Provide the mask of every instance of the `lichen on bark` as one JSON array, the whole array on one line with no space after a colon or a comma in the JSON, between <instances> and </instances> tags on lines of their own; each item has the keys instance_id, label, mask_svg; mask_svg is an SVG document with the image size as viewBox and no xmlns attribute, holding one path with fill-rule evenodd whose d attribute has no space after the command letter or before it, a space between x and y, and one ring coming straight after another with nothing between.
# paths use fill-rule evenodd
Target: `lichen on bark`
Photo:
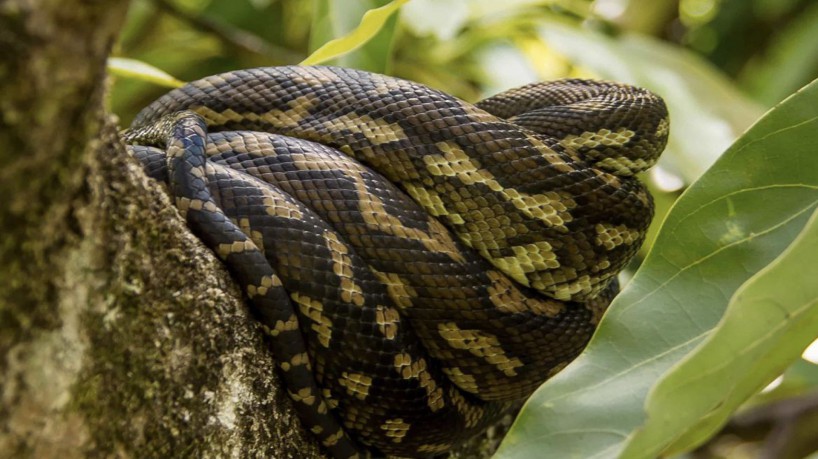
<instances>
[{"instance_id":1,"label":"lichen on bark","mask_svg":"<svg viewBox=\"0 0 818 459\"><path fill-rule=\"evenodd\" d=\"M222 265L189 233L165 195L123 151L116 130L103 109L105 59L123 20L126 2L51 2L16 0L0 3L0 88L5 96L0 104L0 190L5 202L0 208L0 265L4 266L0 282L0 457L169 457L173 456L320 457L319 449L290 412L289 400L278 387L271 356L253 319Z\"/></svg>"}]
</instances>

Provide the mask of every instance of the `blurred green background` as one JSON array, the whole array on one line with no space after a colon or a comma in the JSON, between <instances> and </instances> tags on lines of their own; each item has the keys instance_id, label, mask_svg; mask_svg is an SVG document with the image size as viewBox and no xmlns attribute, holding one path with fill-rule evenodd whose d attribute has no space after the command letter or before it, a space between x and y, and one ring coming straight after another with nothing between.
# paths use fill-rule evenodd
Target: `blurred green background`
<instances>
[{"instance_id":1,"label":"blurred green background","mask_svg":"<svg viewBox=\"0 0 818 459\"><path fill-rule=\"evenodd\" d=\"M657 215L644 254L665 214L682 191L702 174L736 138L767 110L818 76L818 0L551 0L410 0L367 45L331 63L389 74L417 81L473 102L502 90L534 81L578 76L611 79L646 87L666 98L671 114L671 139L661 162L645 177L657 201ZM223 71L260 66L298 64L319 46L354 29L366 11L389 3L385 0L135 0L114 55L146 62L186 82ZM753 409L796 398L818 387L817 367L804 361L791 369L780 388L756 398L722 433L690 457L762 458L768 441L780 426L776 417L752 419ZM138 111L169 88L132 78L113 78L110 107L125 127ZM804 453L818 448L818 439L800 442Z\"/></svg>"},{"instance_id":2,"label":"blurred green background","mask_svg":"<svg viewBox=\"0 0 818 459\"><path fill-rule=\"evenodd\" d=\"M682 190L706 170L725 149L767 109L818 76L818 3L813 0L550 0L410 0L366 46L331 63L385 73L417 81L470 101L531 81L580 76L613 79L646 87L662 95L669 104L672 122L670 144L661 161L647 178L657 199L657 216L644 254L668 208ZM355 29L365 11L389 3L382 0L135 0L114 55L144 61L184 81L239 68L299 63L324 42ZM168 89L135 79L118 78L114 81L110 107L126 126L139 110Z\"/></svg>"},{"instance_id":3,"label":"blurred green background","mask_svg":"<svg viewBox=\"0 0 818 459\"><path fill-rule=\"evenodd\" d=\"M368 62L363 67L419 81L471 101L501 89L536 79L601 73L577 61L557 43L563 37L544 35L537 30L554 22L611 37L634 33L692 52L720 71L747 97L767 108L818 76L818 2L807 0L595 0L532 1L528 0L413 0L404 7L391 42L382 44L386 62ZM144 60L184 80L238 68L268 65L297 64L325 40L353 29L365 11L388 2L361 0L312 1L292 0L135 0L116 54ZM112 107L127 121L134 111L162 90L133 82L117 82ZM689 72L702 71L692 64ZM685 77L683 72L666 78Z\"/></svg>"}]
</instances>

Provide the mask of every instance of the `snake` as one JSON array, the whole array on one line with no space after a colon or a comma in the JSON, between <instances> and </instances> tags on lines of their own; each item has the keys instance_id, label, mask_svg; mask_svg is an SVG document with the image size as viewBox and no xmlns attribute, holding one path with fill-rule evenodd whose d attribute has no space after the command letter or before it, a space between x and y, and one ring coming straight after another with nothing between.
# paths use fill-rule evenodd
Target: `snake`
<instances>
[{"instance_id":1,"label":"snake","mask_svg":"<svg viewBox=\"0 0 818 459\"><path fill-rule=\"evenodd\" d=\"M319 66L286 66L239 70L206 77L171 91L144 108L122 135L128 149L149 175L166 184L173 201L190 228L224 263L244 293L274 355L283 382L302 423L333 457L437 457L486 429L574 359L582 351L619 288L617 276L641 246L653 214L652 196L636 176L654 165L668 140L669 115L662 98L647 90L620 83L575 79L534 83L497 94L473 104L415 82L353 69Z\"/></svg>"}]
</instances>

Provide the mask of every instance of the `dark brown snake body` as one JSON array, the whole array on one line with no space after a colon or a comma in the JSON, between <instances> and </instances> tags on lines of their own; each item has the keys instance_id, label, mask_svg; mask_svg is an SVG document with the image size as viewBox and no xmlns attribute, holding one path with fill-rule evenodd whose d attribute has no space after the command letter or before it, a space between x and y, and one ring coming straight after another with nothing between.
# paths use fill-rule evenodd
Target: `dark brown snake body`
<instances>
[{"instance_id":1,"label":"dark brown snake body","mask_svg":"<svg viewBox=\"0 0 818 459\"><path fill-rule=\"evenodd\" d=\"M281 67L232 72L199 80L166 95L141 112L125 137L131 150L153 176L167 181L193 231L224 260L247 293L268 335L283 376L304 423L337 458L371 451L374 455L429 456L439 454L480 431L573 359L583 348L616 290L615 275L640 246L653 211L649 194L632 175L653 164L667 137L667 113L662 100L646 91L618 84L573 80L522 87L472 105L415 83L359 71L321 67Z\"/></svg>"}]
</instances>

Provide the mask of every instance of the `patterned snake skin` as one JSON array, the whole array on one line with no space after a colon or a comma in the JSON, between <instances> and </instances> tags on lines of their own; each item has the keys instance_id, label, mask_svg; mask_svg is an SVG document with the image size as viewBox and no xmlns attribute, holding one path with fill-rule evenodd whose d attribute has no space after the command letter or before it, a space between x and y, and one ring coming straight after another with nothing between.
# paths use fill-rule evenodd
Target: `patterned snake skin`
<instances>
[{"instance_id":1,"label":"patterned snake skin","mask_svg":"<svg viewBox=\"0 0 818 459\"><path fill-rule=\"evenodd\" d=\"M326 67L281 67L237 71L209 77L172 91L143 110L123 137L150 175L166 182L189 226L225 263L245 291L266 333L299 416L333 456L436 456L480 432L579 354L618 287L614 278L640 246L653 213L651 196L632 175L653 165L664 147L668 131L667 111L661 99L646 90L610 83L572 79L517 88L472 105L413 82L354 70Z\"/></svg>"}]
</instances>

